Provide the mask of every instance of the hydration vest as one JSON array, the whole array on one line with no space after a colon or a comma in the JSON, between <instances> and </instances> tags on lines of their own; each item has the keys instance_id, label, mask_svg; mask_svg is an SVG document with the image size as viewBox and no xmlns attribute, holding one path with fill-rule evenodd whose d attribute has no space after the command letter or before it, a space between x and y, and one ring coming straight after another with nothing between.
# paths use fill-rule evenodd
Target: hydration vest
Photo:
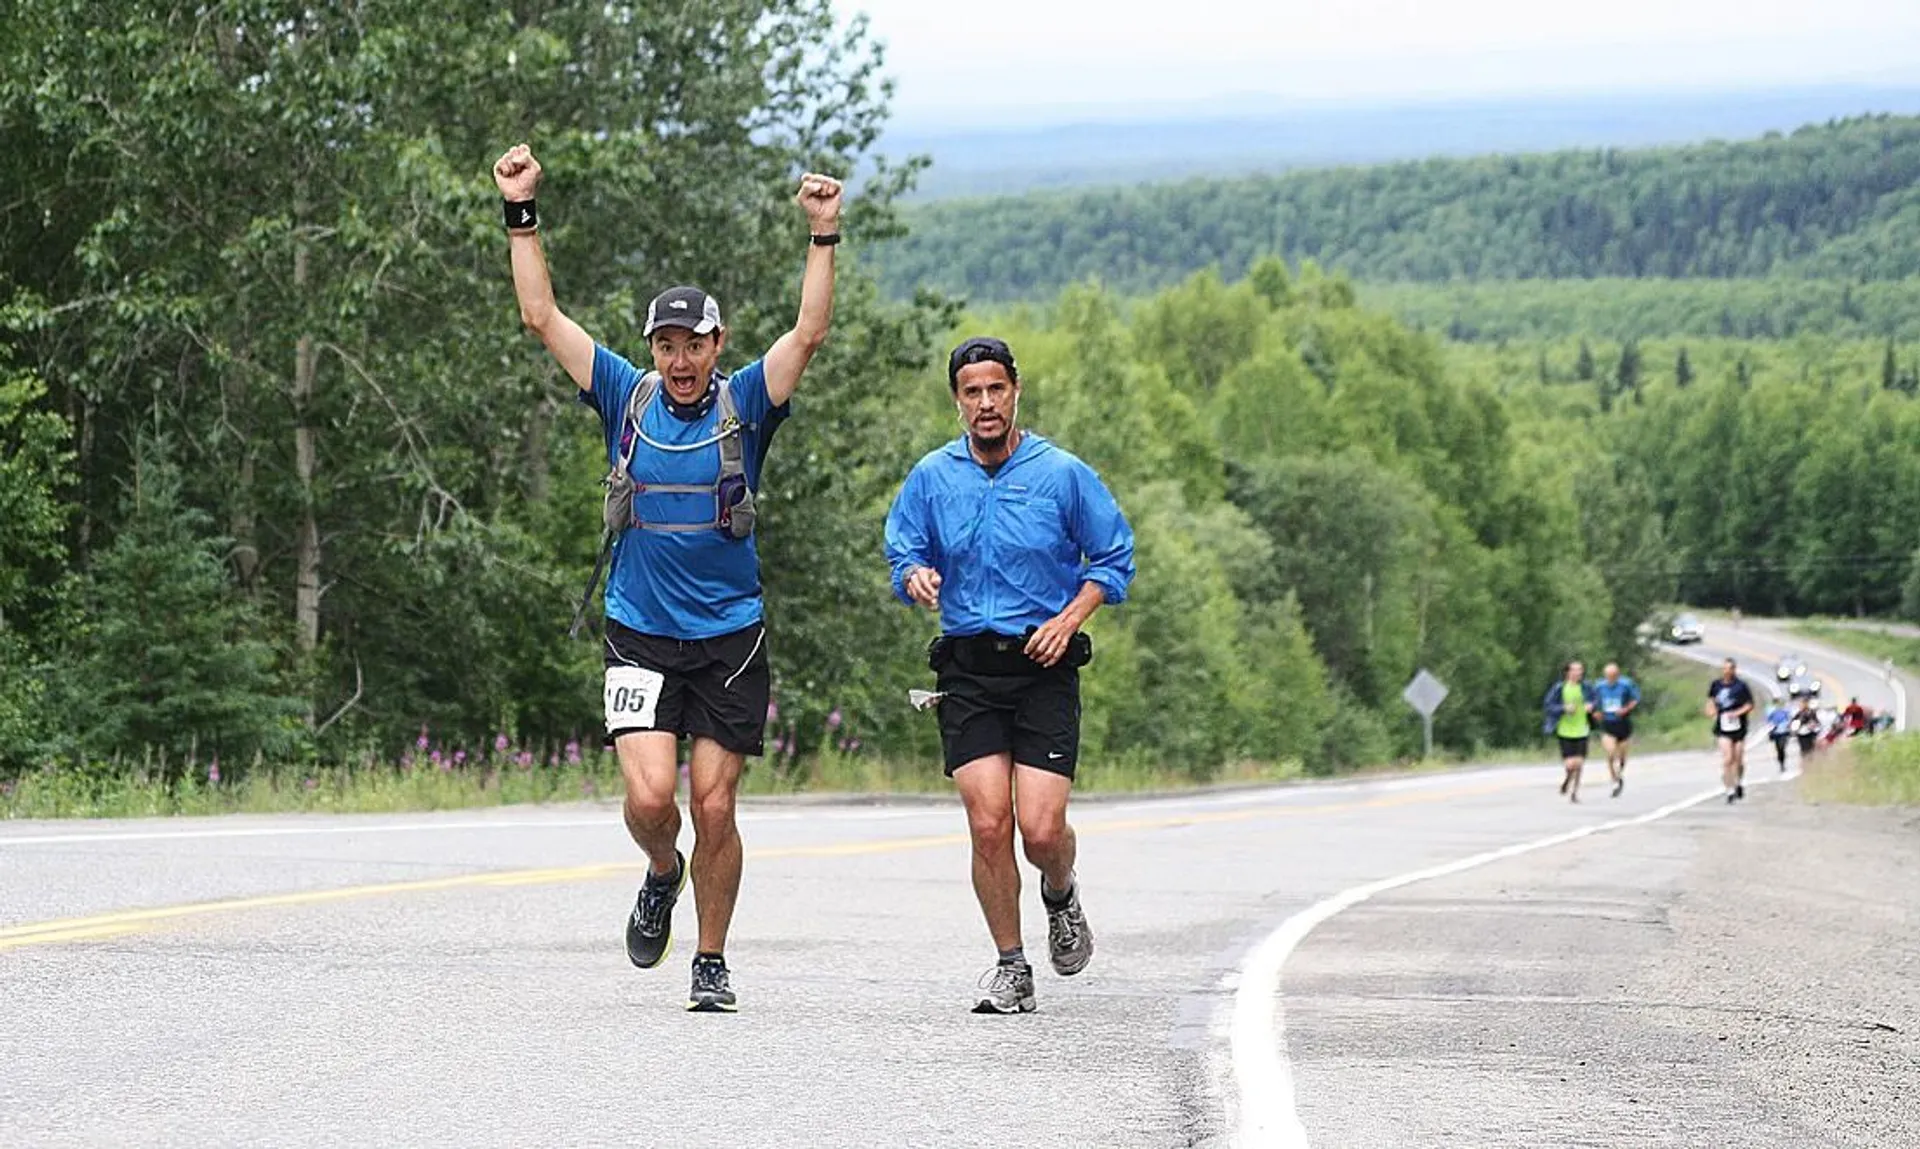
<instances>
[{"instance_id":1,"label":"hydration vest","mask_svg":"<svg viewBox=\"0 0 1920 1149\"><path fill-rule=\"evenodd\" d=\"M744 464L743 425L725 376L716 371L709 382L720 417L715 434L688 444L662 444L644 433L643 414L663 386L660 373L649 370L636 385L623 412L616 459L604 480L603 533L599 556L567 634L576 637L611 554L615 541L629 528L675 533L688 533L715 530L732 539L743 540L753 534L756 518L754 494L748 483ZM720 468L716 481L710 484L638 484L629 469L634 452L640 442L662 452L683 453L719 445ZM648 491L667 494L709 494L713 500L713 519L698 523L644 522L635 512L636 495Z\"/></svg>"}]
</instances>

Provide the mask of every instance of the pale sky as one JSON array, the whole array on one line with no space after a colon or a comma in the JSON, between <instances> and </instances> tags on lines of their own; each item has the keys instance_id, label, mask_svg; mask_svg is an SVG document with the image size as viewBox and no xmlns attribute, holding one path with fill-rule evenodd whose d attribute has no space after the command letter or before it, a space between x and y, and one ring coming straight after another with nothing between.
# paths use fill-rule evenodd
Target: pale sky
<instances>
[{"instance_id":1,"label":"pale sky","mask_svg":"<svg viewBox=\"0 0 1920 1149\"><path fill-rule=\"evenodd\" d=\"M1042 107L1091 113L1257 93L1297 99L1369 102L1490 94L1672 89L1679 87L1781 87L1846 81L1920 85L1920 0L1605 0L1593 4L1532 0L979 0L950 4L927 0L834 0L844 13L865 10L888 49L888 72L897 79L896 121L904 124L1020 122Z\"/></svg>"}]
</instances>

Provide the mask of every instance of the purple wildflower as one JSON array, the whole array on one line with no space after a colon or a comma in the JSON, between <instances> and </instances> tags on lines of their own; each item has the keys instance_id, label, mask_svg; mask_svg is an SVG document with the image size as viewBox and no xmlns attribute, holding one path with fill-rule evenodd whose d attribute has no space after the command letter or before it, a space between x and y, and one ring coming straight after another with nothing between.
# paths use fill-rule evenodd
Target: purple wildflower
<instances>
[{"instance_id":1,"label":"purple wildflower","mask_svg":"<svg viewBox=\"0 0 1920 1149\"><path fill-rule=\"evenodd\" d=\"M579 765L581 761L580 745L577 740L570 740L565 746L566 762L570 765Z\"/></svg>"},{"instance_id":2,"label":"purple wildflower","mask_svg":"<svg viewBox=\"0 0 1920 1149\"><path fill-rule=\"evenodd\" d=\"M508 736L503 733L499 733L494 740L494 748L496 752L505 752L508 748L510 744Z\"/></svg>"},{"instance_id":3,"label":"purple wildflower","mask_svg":"<svg viewBox=\"0 0 1920 1149\"><path fill-rule=\"evenodd\" d=\"M523 769L530 768L533 762L533 754L529 751L522 750L518 755L516 761L518 766Z\"/></svg>"},{"instance_id":4,"label":"purple wildflower","mask_svg":"<svg viewBox=\"0 0 1920 1149\"><path fill-rule=\"evenodd\" d=\"M431 752L429 761L436 767L443 767L444 760L442 752L436 748Z\"/></svg>"},{"instance_id":5,"label":"purple wildflower","mask_svg":"<svg viewBox=\"0 0 1920 1149\"><path fill-rule=\"evenodd\" d=\"M770 699L767 710L766 719L767 723L772 723L777 722L779 714L779 708L776 700Z\"/></svg>"},{"instance_id":6,"label":"purple wildflower","mask_svg":"<svg viewBox=\"0 0 1920 1149\"><path fill-rule=\"evenodd\" d=\"M208 782L212 785L218 785L221 779L219 765L219 760L216 755L209 764L208 773Z\"/></svg>"},{"instance_id":7,"label":"purple wildflower","mask_svg":"<svg viewBox=\"0 0 1920 1149\"><path fill-rule=\"evenodd\" d=\"M858 738L849 739L848 749L852 751L858 751L862 745Z\"/></svg>"},{"instance_id":8,"label":"purple wildflower","mask_svg":"<svg viewBox=\"0 0 1920 1149\"><path fill-rule=\"evenodd\" d=\"M417 737L415 744L416 749L425 751L429 746L430 742L428 728L424 723Z\"/></svg>"},{"instance_id":9,"label":"purple wildflower","mask_svg":"<svg viewBox=\"0 0 1920 1149\"><path fill-rule=\"evenodd\" d=\"M842 725L843 719L841 711L836 707L831 711L827 717L826 722L828 729L832 730L837 729Z\"/></svg>"},{"instance_id":10,"label":"purple wildflower","mask_svg":"<svg viewBox=\"0 0 1920 1149\"><path fill-rule=\"evenodd\" d=\"M467 755L465 750L461 749L456 751L453 756L453 763L456 765L464 765Z\"/></svg>"},{"instance_id":11,"label":"purple wildflower","mask_svg":"<svg viewBox=\"0 0 1920 1149\"><path fill-rule=\"evenodd\" d=\"M304 788L309 791L314 790L317 786L317 780L310 777L304 781Z\"/></svg>"}]
</instances>

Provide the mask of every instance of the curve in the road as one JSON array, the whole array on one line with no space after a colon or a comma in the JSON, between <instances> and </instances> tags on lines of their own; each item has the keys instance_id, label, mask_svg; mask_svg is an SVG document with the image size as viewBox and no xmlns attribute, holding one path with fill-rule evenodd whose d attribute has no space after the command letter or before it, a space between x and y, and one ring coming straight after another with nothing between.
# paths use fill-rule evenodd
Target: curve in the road
<instances>
[{"instance_id":1,"label":"curve in the road","mask_svg":"<svg viewBox=\"0 0 1920 1149\"><path fill-rule=\"evenodd\" d=\"M1238 972L1229 1027L1229 1050L1238 1103L1237 1144L1262 1149L1306 1149L1310 1141L1298 1113L1292 1074L1285 1048L1285 1026L1279 991L1282 970L1289 956L1314 929L1347 909L1386 892L1608 832L1656 822L1722 795L1717 787L1637 816L1622 818L1519 843L1349 888L1292 915L1255 947ZM1800 777L1799 769L1771 778L1755 778L1748 783L1756 786ZM1681 656L1712 666L1718 659L1682 651ZM1757 729L1749 737L1750 747L1764 739ZM1743 674L1751 683L1763 681L1755 674Z\"/></svg>"}]
</instances>

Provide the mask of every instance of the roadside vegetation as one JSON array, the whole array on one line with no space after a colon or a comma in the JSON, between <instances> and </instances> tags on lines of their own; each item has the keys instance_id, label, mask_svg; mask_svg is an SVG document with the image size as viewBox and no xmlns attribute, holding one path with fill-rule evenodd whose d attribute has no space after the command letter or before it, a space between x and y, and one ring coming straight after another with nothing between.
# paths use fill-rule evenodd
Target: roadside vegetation
<instances>
[{"instance_id":1,"label":"roadside vegetation","mask_svg":"<svg viewBox=\"0 0 1920 1149\"><path fill-rule=\"evenodd\" d=\"M1829 749L1815 759L1814 768L1808 771L1801 785L1802 794L1812 801L1877 806L1920 806L1920 734L1909 732L1854 738Z\"/></svg>"}]
</instances>

